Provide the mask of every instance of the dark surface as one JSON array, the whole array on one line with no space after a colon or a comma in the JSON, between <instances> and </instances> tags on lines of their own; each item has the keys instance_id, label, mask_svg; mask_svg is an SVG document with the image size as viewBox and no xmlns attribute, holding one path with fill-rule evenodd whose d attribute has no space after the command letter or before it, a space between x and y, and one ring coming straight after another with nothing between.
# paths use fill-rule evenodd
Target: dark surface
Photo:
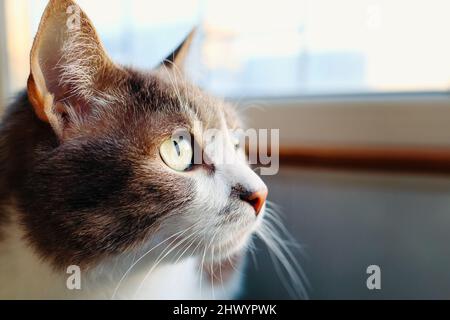
<instances>
[{"instance_id":1,"label":"dark surface","mask_svg":"<svg viewBox=\"0 0 450 320\"><path fill-rule=\"evenodd\" d=\"M394 298L411 299L450 298L450 178L435 176L418 176L369 173L353 173L340 171L282 169L278 175L264 178L269 187L269 199L283 207L285 224L294 236L304 247L306 254L302 257L297 254L311 284L308 296L313 299L389 299ZM257 269L250 256L244 298L289 298L264 247L257 241ZM373 263L381 267L381 290L368 290L366 286L366 268Z\"/></svg>"}]
</instances>

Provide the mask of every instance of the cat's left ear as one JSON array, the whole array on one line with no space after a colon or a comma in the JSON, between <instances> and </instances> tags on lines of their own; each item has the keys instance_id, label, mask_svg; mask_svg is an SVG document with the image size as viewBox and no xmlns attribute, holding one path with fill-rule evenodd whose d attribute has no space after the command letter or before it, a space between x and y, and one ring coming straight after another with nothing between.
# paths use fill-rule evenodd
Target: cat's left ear
<instances>
[{"instance_id":1,"label":"cat's left ear","mask_svg":"<svg viewBox=\"0 0 450 320\"><path fill-rule=\"evenodd\" d=\"M161 62L159 68L164 67L171 68L175 66L182 71L184 68L185 61L194 38L197 33L197 29L198 28L194 27L178 47Z\"/></svg>"},{"instance_id":2,"label":"cat's left ear","mask_svg":"<svg viewBox=\"0 0 450 320\"><path fill-rule=\"evenodd\" d=\"M34 40L30 57L31 68L27 86L29 99L39 119L50 124L59 138L63 138L72 119L82 119L93 111L98 104L108 104L108 100L114 87L114 79L120 79L118 73L122 71L108 57L90 20L77 4L71 0L50 0L42 17L37 34Z\"/></svg>"}]
</instances>

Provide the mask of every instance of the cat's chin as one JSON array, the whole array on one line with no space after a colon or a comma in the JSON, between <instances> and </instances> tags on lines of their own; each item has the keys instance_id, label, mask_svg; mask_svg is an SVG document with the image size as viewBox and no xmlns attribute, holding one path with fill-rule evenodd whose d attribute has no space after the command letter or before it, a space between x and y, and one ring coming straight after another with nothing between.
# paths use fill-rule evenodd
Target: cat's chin
<instances>
[{"instance_id":1,"label":"cat's chin","mask_svg":"<svg viewBox=\"0 0 450 320\"><path fill-rule=\"evenodd\" d=\"M237 233L231 238L222 240L217 242L214 246L214 250L209 260L218 261L228 259L236 254L240 254L245 251L249 244L253 233L253 230L243 230Z\"/></svg>"},{"instance_id":2,"label":"cat's chin","mask_svg":"<svg viewBox=\"0 0 450 320\"><path fill-rule=\"evenodd\" d=\"M227 237L223 239L218 241L214 246L215 247L214 254L214 259L225 259L236 254L244 251L248 246L251 241L253 235L259 227L261 223L261 219L258 219L249 225L233 233L231 237Z\"/></svg>"}]
</instances>

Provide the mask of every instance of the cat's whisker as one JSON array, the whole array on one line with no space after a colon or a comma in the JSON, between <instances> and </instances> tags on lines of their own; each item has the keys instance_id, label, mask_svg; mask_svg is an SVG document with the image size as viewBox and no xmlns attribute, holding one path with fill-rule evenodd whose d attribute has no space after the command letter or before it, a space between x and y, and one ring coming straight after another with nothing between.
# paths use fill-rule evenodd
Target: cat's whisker
<instances>
[{"instance_id":1,"label":"cat's whisker","mask_svg":"<svg viewBox=\"0 0 450 320\"><path fill-rule=\"evenodd\" d=\"M266 216L263 221L264 222L257 232L257 234L269 248L269 252L272 258L276 257L276 258L281 264L291 279L294 283L295 287L290 286L284 278L283 273L278 266L278 265L274 260L274 264L278 271L280 280L284 282L287 290L291 292L293 290L299 297L307 297L306 289L304 287L304 281L307 285L307 280L300 266L291 251L287 246L287 243L280 238L276 229L271 228L267 222L269 218L272 222L277 221L274 225L274 227L280 227L280 225L275 217L275 213L269 209ZM290 235L284 227L280 228L288 236Z\"/></svg>"},{"instance_id":2,"label":"cat's whisker","mask_svg":"<svg viewBox=\"0 0 450 320\"><path fill-rule=\"evenodd\" d=\"M196 239L197 239L198 242L196 246L193 250L193 254L195 254L197 250L200 246L202 243L200 238L200 234L199 234Z\"/></svg>"},{"instance_id":3,"label":"cat's whisker","mask_svg":"<svg viewBox=\"0 0 450 320\"><path fill-rule=\"evenodd\" d=\"M206 255L207 251L209 248L209 247L213 241L216 234L215 232L214 234L208 245L205 245L203 253L201 262L200 279L200 293L202 293L202 289L203 275L203 271Z\"/></svg>"},{"instance_id":4,"label":"cat's whisker","mask_svg":"<svg viewBox=\"0 0 450 320\"><path fill-rule=\"evenodd\" d=\"M227 256L228 261L235 272L239 272L239 271L235 266L232 260L230 255Z\"/></svg>"},{"instance_id":5,"label":"cat's whisker","mask_svg":"<svg viewBox=\"0 0 450 320\"><path fill-rule=\"evenodd\" d=\"M184 230L179 231L160 242L141 255L139 259L132 263L132 265L128 268L119 281L115 289L111 298L112 299L114 299L122 283L131 271L135 266L137 264L146 256L151 252L174 237L189 230L195 226L196 225L192 225L192 226Z\"/></svg>"},{"instance_id":6,"label":"cat's whisker","mask_svg":"<svg viewBox=\"0 0 450 320\"><path fill-rule=\"evenodd\" d=\"M269 248L269 255L274 266L276 273L282 284L287 291L289 295L292 299L296 299L298 295L294 288L293 288L291 284L286 277L285 274L282 269L282 264L279 260Z\"/></svg>"},{"instance_id":7,"label":"cat's whisker","mask_svg":"<svg viewBox=\"0 0 450 320\"><path fill-rule=\"evenodd\" d=\"M285 226L281 221L280 217L276 214L277 213L269 208L267 208L267 213L266 218L270 220L274 225L274 227L278 227L279 228L281 232L287 239L288 240L283 240L283 243L288 244L294 247L295 247L303 252L303 248L292 236Z\"/></svg>"},{"instance_id":8,"label":"cat's whisker","mask_svg":"<svg viewBox=\"0 0 450 320\"><path fill-rule=\"evenodd\" d=\"M179 250L178 249L177 255L179 251L184 250L178 256L174 263L174 265L178 264L178 263L183 257L186 253L199 237L200 232L198 231L192 234L196 235L195 236ZM195 253L195 251L198 246L198 244L196 248L195 247L193 253Z\"/></svg>"},{"instance_id":9,"label":"cat's whisker","mask_svg":"<svg viewBox=\"0 0 450 320\"><path fill-rule=\"evenodd\" d=\"M217 230L214 234L211 240L209 245L211 246L212 245L211 258L210 270L211 274L211 283L212 293L213 299L215 299L214 282L215 278L214 267L214 254L215 246L213 245L211 244L214 242L215 238L219 232L219 230Z\"/></svg>"},{"instance_id":10,"label":"cat's whisker","mask_svg":"<svg viewBox=\"0 0 450 320\"><path fill-rule=\"evenodd\" d=\"M210 271L211 273L211 283L212 297L214 301L215 299L214 282L215 278L214 269L214 246L212 246L211 257Z\"/></svg>"},{"instance_id":11,"label":"cat's whisker","mask_svg":"<svg viewBox=\"0 0 450 320\"><path fill-rule=\"evenodd\" d=\"M188 86L185 75L184 77L183 74L183 73L178 65L171 61L168 61L168 62L171 66L171 67L175 72L174 76L176 79L180 79L182 82L182 88L184 88L187 92L189 95L189 100L195 98L192 91L194 90L189 90L190 87ZM178 86L178 81L176 81L176 82Z\"/></svg>"},{"instance_id":12,"label":"cat's whisker","mask_svg":"<svg viewBox=\"0 0 450 320\"><path fill-rule=\"evenodd\" d=\"M178 101L180 105L186 108L186 103L182 100L178 85L176 84L171 75L171 73L166 66L166 65L163 64L163 67L171 84L176 96ZM175 78L175 75L174 76Z\"/></svg>"},{"instance_id":13,"label":"cat's whisker","mask_svg":"<svg viewBox=\"0 0 450 320\"><path fill-rule=\"evenodd\" d=\"M187 245L187 246L181 254L176 260L175 263L176 264L180 261L183 256L190 248L195 242L199 237L199 233L198 231L195 235L195 236ZM195 248L193 252L194 254L195 252Z\"/></svg>"},{"instance_id":14,"label":"cat's whisker","mask_svg":"<svg viewBox=\"0 0 450 320\"><path fill-rule=\"evenodd\" d=\"M193 235L193 238L181 247L177 252L175 256L178 255L174 263L174 265L178 264L178 263L183 257L186 253L199 237L200 232L199 231L195 231L189 235L186 239L186 240L192 237ZM182 250L183 250L180 255L179 252Z\"/></svg>"},{"instance_id":15,"label":"cat's whisker","mask_svg":"<svg viewBox=\"0 0 450 320\"><path fill-rule=\"evenodd\" d=\"M144 277L137 289L134 296L136 297L136 296L141 290L145 282L150 275L165 258L174 250L188 239L189 239L189 237L183 238L180 242L176 243L177 241L182 235L193 228L189 228L185 230L170 243L161 253L157 258L156 261ZM171 249L171 247L175 242L176 244Z\"/></svg>"},{"instance_id":16,"label":"cat's whisker","mask_svg":"<svg viewBox=\"0 0 450 320\"><path fill-rule=\"evenodd\" d=\"M185 76L184 76L182 71L178 65L171 61L167 61L171 66L174 71L174 77L178 86L178 78L182 82L181 86L174 87L174 91L178 92L179 95L181 95L180 88L184 89L184 93L188 96L188 101L193 100L191 101L196 101L196 95L195 88L189 85ZM203 117L208 116L208 119L203 119L203 125L205 129L209 128L209 124L212 120L213 116L211 114L207 115L203 115ZM201 119L198 108L193 105L189 105L189 110L194 112L197 119ZM166 67L166 72L169 72ZM172 82L172 86L174 86L173 81ZM192 107L195 107L193 111ZM170 79L170 75L169 76Z\"/></svg>"},{"instance_id":17,"label":"cat's whisker","mask_svg":"<svg viewBox=\"0 0 450 320\"><path fill-rule=\"evenodd\" d=\"M274 209L275 208L279 207L271 202L268 202L268 204L262 226L257 232L258 235L268 247L272 258L279 261L290 277L297 285L294 289L298 296L307 298L307 293L304 284L309 287L308 281L302 269L297 260L287 245L292 245L299 249L301 249L285 227L281 222L281 219ZM284 239L281 238L279 231L291 240L292 244ZM279 275L281 280L285 277L283 273L280 269ZM274 263L275 267L279 269L278 263ZM285 285L288 291L291 286ZM272 223L268 223L269 220Z\"/></svg>"},{"instance_id":18,"label":"cat's whisker","mask_svg":"<svg viewBox=\"0 0 450 320\"><path fill-rule=\"evenodd\" d=\"M223 277L222 267L222 263L220 263L219 266L219 272L221 287L224 295L225 293L226 295L226 291L224 286ZM222 254L221 250L222 250L220 246L219 247L219 255L222 259Z\"/></svg>"},{"instance_id":19,"label":"cat's whisker","mask_svg":"<svg viewBox=\"0 0 450 320\"><path fill-rule=\"evenodd\" d=\"M278 236L277 236L276 232L267 225L266 226L267 233L271 235L273 240L272 245L272 249L278 258L282 257L286 262L290 261L291 262L285 265L288 266L289 264L289 270L287 267L286 269L292 278L303 285L302 279L308 284L305 275L304 275L301 267L292 253L282 239Z\"/></svg>"},{"instance_id":20,"label":"cat's whisker","mask_svg":"<svg viewBox=\"0 0 450 320\"><path fill-rule=\"evenodd\" d=\"M255 270L258 271L258 264L255 251L256 251L256 247L254 243L254 239L252 238L249 243L249 246L248 246L250 254L252 258L253 263L255 267Z\"/></svg>"},{"instance_id":21,"label":"cat's whisker","mask_svg":"<svg viewBox=\"0 0 450 320\"><path fill-rule=\"evenodd\" d=\"M207 245L205 245L205 247L201 263L202 267L201 266L200 281L201 281L200 284L202 283L203 277L203 268L205 263L206 255L207 251L210 257L211 255L211 262L207 262L211 264L210 265L210 271L212 271L211 276L212 292L214 296L213 280L214 281L213 277L214 273L213 269L211 269L212 265L213 267L214 258L213 253L214 255L214 251L210 252L208 252L210 248L214 249L213 243L215 239L219 232L219 229L215 231L211 239Z\"/></svg>"},{"instance_id":22,"label":"cat's whisker","mask_svg":"<svg viewBox=\"0 0 450 320\"><path fill-rule=\"evenodd\" d=\"M204 247L203 252L203 253L200 265L200 271L199 282L200 292L200 296L202 296L202 291L203 275L203 266L205 258L206 252L206 247Z\"/></svg>"}]
</instances>

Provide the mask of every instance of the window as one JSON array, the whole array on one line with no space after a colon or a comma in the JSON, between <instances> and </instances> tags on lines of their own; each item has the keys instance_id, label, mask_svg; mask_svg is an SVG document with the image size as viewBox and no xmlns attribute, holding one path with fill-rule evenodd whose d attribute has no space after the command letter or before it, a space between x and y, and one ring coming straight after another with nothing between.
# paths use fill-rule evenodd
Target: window
<instances>
[{"instance_id":1,"label":"window","mask_svg":"<svg viewBox=\"0 0 450 320\"><path fill-rule=\"evenodd\" d=\"M340 0L244 0L126 0L78 0L80 4L95 23L108 51L115 60L125 64L150 69L171 50L194 25L200 25L199 33L190 56L189 73L196 83L215 94L236 98L301 96L306 95L408 92L447 91L450 87L450 42L447 37L450 30L450 2L446 0ZM31 19L30 40L36 29L47 0L28 0Z\"/></svg>"}]
</instances>

